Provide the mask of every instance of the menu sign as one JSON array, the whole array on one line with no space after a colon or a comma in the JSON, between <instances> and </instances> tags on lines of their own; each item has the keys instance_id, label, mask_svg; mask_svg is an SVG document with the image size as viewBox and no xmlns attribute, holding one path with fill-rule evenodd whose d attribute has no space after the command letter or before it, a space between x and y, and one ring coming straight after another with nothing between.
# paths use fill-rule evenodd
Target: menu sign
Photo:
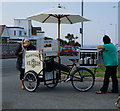
<instances>
[{"instance_id":1,"label":"menu sign","mask_svg":"<svg viewBox=\"0 0 120 111\"><path fill-rule=\"evenodd\" d=\"M30 70L34 70L38 74L43 69L43 62L42 61L41 62L39 57L39 52L38 51L26 51L26 53L25 53L25 72L30 71ZM40 56L41 57L41 56ZM41 59L42 59L42 58Z\"/></svg>"}]
</instances>

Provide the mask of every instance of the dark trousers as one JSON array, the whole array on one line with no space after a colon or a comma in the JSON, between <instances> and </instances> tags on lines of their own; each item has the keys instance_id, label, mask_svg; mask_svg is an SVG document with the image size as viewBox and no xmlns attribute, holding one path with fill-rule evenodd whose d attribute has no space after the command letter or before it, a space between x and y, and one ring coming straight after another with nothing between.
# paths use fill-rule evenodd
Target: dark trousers
<instances>
[{"instance_id":1,"label":"dark trousers","mask_svg":"<svg viewBox=\"0 0 120 111\"><path fill-rule=\"evenodd\" d=\"M101 89L100 90L106 93L108 89L109 83L109 79L111 75L112 81L112 92L117 93L118 91L118 85L117 74L116 76L117 72L117 66L107 66L106 69L104 79L103 85Z\"/></svg>"},{"instance_id":2,"label":"dark trousers","mask_svg":"<svg viewBox=\"0 0 120 111\"><path fill-rule=\"evenodd\" d=\"M24 77L25 69L22 69L21 67L20 74L20 79L21 81Z\"/></svg>"}]
</instances>

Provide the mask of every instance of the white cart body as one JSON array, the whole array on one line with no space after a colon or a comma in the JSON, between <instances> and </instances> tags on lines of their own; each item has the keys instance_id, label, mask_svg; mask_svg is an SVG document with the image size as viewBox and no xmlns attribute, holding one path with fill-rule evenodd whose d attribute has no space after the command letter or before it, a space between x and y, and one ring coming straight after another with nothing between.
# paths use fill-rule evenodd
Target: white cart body
<instances>
[{"instance_id":1,"label":"white cart body","mask_svg":"<svg viewBox=\"0 0 120 111\"><path fill-rule=\"evenodd\" d=\"M39 56L39 51L26 51L25 56L25 73L31 70L35 71L37 74L40 74L40 76L44 77L45 80L48 80L53 78L53 72L45 72L42 71L44 66L43 60L44 62L45 57L56 56L57 56L57 52L55 51L44 51L43 53L41 52ZM57 71L54 71L54 75L56 72ZM44 72L45 75L43 76L42 76ZM58 59L54 60L57 61L57 60Z\"/></svg>"}]
</instances>

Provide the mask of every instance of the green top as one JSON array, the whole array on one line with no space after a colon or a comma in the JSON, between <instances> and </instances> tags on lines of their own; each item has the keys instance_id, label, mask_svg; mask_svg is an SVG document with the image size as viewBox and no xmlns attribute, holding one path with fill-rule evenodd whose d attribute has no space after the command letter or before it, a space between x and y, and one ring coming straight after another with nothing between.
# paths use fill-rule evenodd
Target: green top
<instances>
[{"instance_id":1,"label":"green top","mask_svg":"<svg viewBox=\"0 0 120 111\"><path fill-rule=\"evenodd\" d=\"M117 66L119 64L118 60L116 47L111 43L107 44L102 45L104 46L103 55L104 65L107 66Z\"/></svg>"}]
</instances>

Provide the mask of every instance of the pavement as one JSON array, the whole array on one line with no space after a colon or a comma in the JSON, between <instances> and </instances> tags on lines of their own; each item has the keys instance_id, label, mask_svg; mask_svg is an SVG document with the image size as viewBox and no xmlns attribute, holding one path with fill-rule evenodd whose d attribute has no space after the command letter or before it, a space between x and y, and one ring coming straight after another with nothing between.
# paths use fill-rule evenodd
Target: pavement
<instances>
[{"instance_id":1,"label":"pavement","mask_svg":"<svg viewBox=\"0 0 120 111\"><path fill-rule=\"evenodd\" d=\"M108 109L117 110L116 106L115 108L115 103L119 94L112 94L108 93L99 95L95 93L95 92L99 90L102 85L102 82L98 81L95 82L94 87L90 90L86 92L79 92L74 89L70 81L59 85L53 89L50 89L41 84L40 85L35 92L28 92L25 90L21 90L21 86L19 78L19 73L16 69L16 58L13 59L2 59L2 109L93 109L103 109L101 110ZM110 90L112 85L110 82L109 89ZM119 90L120 88L120 82L119 84ZM1 78L1 74L0 76Z\"/></svg>"}]
</instances>

